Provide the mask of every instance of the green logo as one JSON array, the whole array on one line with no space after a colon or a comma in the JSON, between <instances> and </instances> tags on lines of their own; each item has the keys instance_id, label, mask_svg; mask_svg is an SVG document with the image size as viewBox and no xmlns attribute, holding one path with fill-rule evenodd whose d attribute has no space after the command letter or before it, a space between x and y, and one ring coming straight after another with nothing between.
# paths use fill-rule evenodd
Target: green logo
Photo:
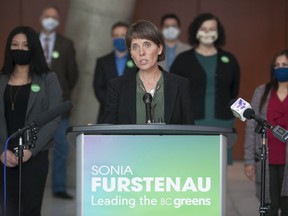
<instances>
[{"instance_id":1,"label":"green logo","mask_svg":"<svg viewBox=\"0 0 288 216\"><path fill-rule=\"evenodd\" d=\"M227 63L231 60L226 56L222 56L221 59L221 60L223 63Z\"/></svg>"},{"instance_id":2,"label":"green logo","mask_svg":"<svg viewBox=\"0 0 288 216\"><path fill-rule=\"evenodd\" d=\"M134 67L134 62L132 60L128 60L130 61L127 61L126 65L128 65L126 66L130 68Z\"/></svg>"},{"instance_id":3,"label":"green logo","mask_svg":"<svg viewBox=\"0 0 288 216\"><path fill-rule=\"evenodd\" d=\"M52 58L56 59L59 58L60 55L58 51L53 51L52 54Z\"/></svg>"},{"instance_id":4,"label":"green logo","mask_svg":"<svg viewBox=\"0 0 288 216\"><path fill-rule=\"evenodd\" d=\"M31 86L31 90L34 92L39 92L41 88L40 87L38 84L32 84Z\"/></svg>"}]
</instances>

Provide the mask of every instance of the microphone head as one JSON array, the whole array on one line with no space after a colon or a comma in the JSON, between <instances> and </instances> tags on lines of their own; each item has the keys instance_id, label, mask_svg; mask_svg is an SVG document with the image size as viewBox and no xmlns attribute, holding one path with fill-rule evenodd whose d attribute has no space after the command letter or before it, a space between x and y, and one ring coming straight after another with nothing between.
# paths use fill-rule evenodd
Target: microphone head
<instances>
[{"instance_id":1,"label":"microphone head","mask_svg":"<svg viewBox=\"0 0 288 216\"><path fill-rule=\"evenodd\" d=\"M143 101L145 104L153 102L152 101L152 95L151 94L147 92L147 93L144 94L142 100L143 98Z\"/></svg>"},{"instance_id":2,"label":"microphone head","mask_svg":"<svg viewBox=\"0 0 288 216\"><path fill-rule=\"evenodd\" d=\"M247 109L251 108L251 106L248 102L241 98L238 98L230 107L232 112L234 116L238 118L242 121L245 121L246 119L243 115L244 111ZM231 102L233 102L232 100Z\"/></svg>"},{"instance_id":3,"label":"microphone head","mask_svg":"<svg viewBox=\"0 0 288 216\"><path fill-rule=\"evenodd\" d=\"M243 116L248 119L252 119L255 115L255 111L253 109L249 108L247 109L243 112Z\"/></svg>"}]
</instances>

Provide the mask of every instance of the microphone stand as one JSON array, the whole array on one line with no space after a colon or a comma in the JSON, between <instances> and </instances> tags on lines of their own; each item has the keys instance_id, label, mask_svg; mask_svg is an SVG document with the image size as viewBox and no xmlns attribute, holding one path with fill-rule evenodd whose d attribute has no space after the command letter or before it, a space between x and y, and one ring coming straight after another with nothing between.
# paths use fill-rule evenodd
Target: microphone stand
<instances>
[{"instance_id":1,"label":"microphone stand","mask_svg":"<svg viewBox=\"0 0 288 216\"><path fill-rule=\"evenodd\" d=\"M265 186L266 178L265 180L266 174L266 164L268 148L267 147L267 127L271 127L265 121L265 123L258 121L258 125L256 127L254 131L259 134L261 134L261 139L262 141L260 150L260 154L257 155L260 157L261 165L261 178L260 201L260 205L259 210L260 216L265 216L267 211L268 211L269 207L265 202Z\"/></svg>"},{"instance_id":2,"label":"microphone stand","mask_svg":"<svg viewBox=\"0 0 288 216\"><path fill-rule=\"evenodd\" d=\"M22 193L21 195L22 189L22 168L24 153L24 149L28 149L33 148L35 147L35 143L37 139L37 131L36 127L32 127L32 126L26 130L25 131L20 133L18 146L15 150L15 154L18 158L19 173L18 182L18 215L21 216L22 210ZM23 141L23 137L21 136L24 136L24 143Z\"/></svg>"}]
</instances>

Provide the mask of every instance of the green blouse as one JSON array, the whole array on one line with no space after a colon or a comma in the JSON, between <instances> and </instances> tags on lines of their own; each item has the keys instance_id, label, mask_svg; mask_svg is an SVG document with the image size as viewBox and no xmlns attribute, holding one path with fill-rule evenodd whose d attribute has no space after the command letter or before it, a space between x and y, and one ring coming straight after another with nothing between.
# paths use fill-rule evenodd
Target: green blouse
<instances>
[{"instance_id":1,"label":"green blouse","mask_svg":"<svg viewBox=\"0 0 288 216\"><path fill-rule=\"evenodd\" d=\"M164 84L163 75L161 72L161 77L157 83L156 87L149 92L152 96L153 97L151 105L152 109L151 111L152 113L152 118L156 123L160 122L164 122ZM146 124L146 114L145 105L143 101L143 95L147 92L144 86L142 81L139 76L139 72L138 70L136 77L137 88L136 89L136 124Z\"/></svg>"}]
</instances>

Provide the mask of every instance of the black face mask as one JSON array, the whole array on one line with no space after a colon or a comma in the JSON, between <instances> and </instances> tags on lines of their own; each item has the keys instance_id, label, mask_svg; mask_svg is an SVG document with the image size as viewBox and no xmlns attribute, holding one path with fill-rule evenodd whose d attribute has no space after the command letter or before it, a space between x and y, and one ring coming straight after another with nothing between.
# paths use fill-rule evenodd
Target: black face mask
<instances>
[{"instance_id":1,"label":"black face mask","mask_svg":"<svg viewBox=\"0 0 288 216\"><path fill-rule=\"evenodd\" d=\"M32 56L31 51L23 50L10 50L10 52L12 59L15 64L22 65L26 65L30 63Z\"/></svg>"}]
</instances>

